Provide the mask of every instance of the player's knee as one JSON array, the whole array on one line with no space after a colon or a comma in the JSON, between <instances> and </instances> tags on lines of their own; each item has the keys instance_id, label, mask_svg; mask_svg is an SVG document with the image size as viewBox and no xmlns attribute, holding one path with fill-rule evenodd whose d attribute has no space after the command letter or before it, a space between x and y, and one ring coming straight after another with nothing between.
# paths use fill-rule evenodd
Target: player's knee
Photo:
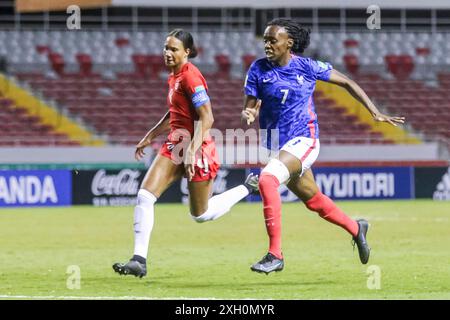
<instances>
[{"instance_id":1,"label":"player's knee","mask_svg":"<svg viewBox=\"0 0 450 320\"><path fill-rule=\"evenodd\" d=\"M141 189L138 191L137 198L137 205L145 207L150 206L151 206L157 201L157 197L152 193L145 189Z\"/></svg>"},{"instance_id":2,"label":"player's knee","mask_svg":"<svg viewBox=\"0 0 450 320\"><path fill-rule=\"evenodd\" d=\"M279 184L277 177L269 173L264 172L260 175L258 184L261 191L261 192L272 191L273 191L274 188L278 188Z\"/></svg>"},{"instance_id":3,"label":"player's knee","mask_svg":"<svg viewBox=\"0 0 450 320\"><path fill-rule=\"evenodd\" d=\"M289 180L290 176L289 170L283 162L277 159L271 159L261 173L260 180L259 180L261 183L261 177L265 176L263 175L268 175L276 178L278 185L282 184ZM268 180L269 178L265 179Z\"/></svg>"}]
</instances>

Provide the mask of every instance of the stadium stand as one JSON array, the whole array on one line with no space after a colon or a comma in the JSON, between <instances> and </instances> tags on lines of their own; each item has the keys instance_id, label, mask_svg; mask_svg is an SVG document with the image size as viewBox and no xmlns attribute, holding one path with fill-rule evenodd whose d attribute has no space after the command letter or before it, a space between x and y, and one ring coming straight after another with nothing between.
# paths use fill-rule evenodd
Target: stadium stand
<instances>
[{"instance_id":1,"label":"stadium stand","mask_svg":"<svg viewBox=\"0 0 450 320\"><path fill-rule=\"evenodd\" d=\"M78 142L70 140L65 134L54 132L52 126L40 122L39 117L34 115L30 115L26 109L16 105L13 100L9 99L1 98L2 93L0 91L0 131L2 132L2 136L0 140L0 146L45 146L49 145L66 146L80 146Z\"/></svg>"},{"instance_id":2,"label":"stadium stand","mask_svg":"<svg viewBox=\"0 0 450 320\"><path fill-rule=\"evenodd\" d=\"M111 143L134 144L166 110L166 75L161 55L161 49L165 34L159 32L131 31L85 31L65 33L61 31L0 31L0 41L6 44L0 48L0 54L11 57L9 62L16 66L15 73L18 78L48 99L52 99L72 116L80 119L90 127L94 133L102 135ZM408 129L419 137L448 140L450 136L450 117L440 114L439 109L448 105L446 95L450 86L450 73L444 72L450 68L450 34L440 33L344 33L323 32L312 34L310 53L318 52L320 58L329 61L353 76L382 109L394 114L405 115L408 120ZM261 40L249 32L199 32L195 35L201 54L193 61L206 73L216 117L215 126L220 129L242 127L239 117L242 101L242 85L244 72L254 58L263 56ZM361 122L353 115L349 114L331 98L322 96L319 90L316 96L316 105L321 126L322 141L328 143L395 143L392 139L386 138L366 123ZM28 64L25 73L21 68L21 64ZM434 79L431 84L421 79ZM36 66L30 74L30 65Z\"/></svg>"},{"instance_id":3,"label":"stadium stand","mask_svg":"<svg viewBox=\"0 0 450 320\"><path fill-rule=\"evenodd\" d=\"M43 92L45 96L55 99L60 104L66 107L70 114L82 117L85 122L92 125L96 132L108 135L111 143L122 143L135 144L140 137L148 130L152 123L156 123L167 109L166 104L166 85L164 81L156 79L130 79L125 76L116 80L105 80L100 77L81 77L67 76L54 80L30 78L26 76L20 76L21 80L26 80L34 88ZM330 139L334 132L339 132L339 138L329 142L338 143L392 143L392 141L386 140L378 133L372 132L370 126L358 122L355 116L345 115L345 110L336 106L333 100L323 98L319 91L316 95L316 102L321 125L321 130L325 140L328 132ZM215 127L223 131L228 128L245 128L240 120L240 113L242 101L242 79L219 79L211 78L209 82L210 92L215 114Z\"/></svg>"}]
</instances>

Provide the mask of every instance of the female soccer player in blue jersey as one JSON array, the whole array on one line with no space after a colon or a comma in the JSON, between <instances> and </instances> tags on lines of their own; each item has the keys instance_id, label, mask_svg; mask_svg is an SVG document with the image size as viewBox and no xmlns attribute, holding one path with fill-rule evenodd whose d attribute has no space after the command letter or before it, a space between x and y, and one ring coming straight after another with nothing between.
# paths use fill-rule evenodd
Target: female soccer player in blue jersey
<instances>
[{"instance_id":1,"label":"female soccer player in blue jersey","mask_svg":"<svg viewBox=\"0 0 450 320\"><path fill-rule=\"evenodd\" d=\"M245 99L242 117L250 125L259 113L260 129L267 129L267 148L279 150L278 156L270 160L261 173L259 180L259 187L263 202L266 227L270 242L268 253L258 262L251 266L251 270L268 274L273 271L282 271L284 264L281 247L281 199L277 190L280 184L287 184L288 188L304 202L307 208L318 213L322 218L343 228L351 234L358 248L360 259L364 265L369 261L370 249L366 240L366 234L369 226L366 220L353 220L340 210L331 199L319 191L310 168L317 158L320 150L318 122L313 100L313 94L317 80L327 81L342 87L365 106L372 115L375 121L387 122L395 126L404 122L404 117L392 117L382 114L358 85L353 81L333 68L330 64L299 56L308 47L310 40L310 32L291 19L280 18L270 21L264 33L264 46L266 57L255 61L249 69L245 83ZM271 132L274 128L278 134L278 140L271 136ZM277 146L270 145L272 140L278 142Z\"/></svg>"}]
</instances>

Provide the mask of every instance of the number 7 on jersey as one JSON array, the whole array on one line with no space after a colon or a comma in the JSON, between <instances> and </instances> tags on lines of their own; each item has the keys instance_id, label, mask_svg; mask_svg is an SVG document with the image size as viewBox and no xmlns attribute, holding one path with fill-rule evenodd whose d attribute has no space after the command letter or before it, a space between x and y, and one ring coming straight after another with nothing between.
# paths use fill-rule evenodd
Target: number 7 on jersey
<instances>
[{"instance_id":1,"label":"number 7 on jersey","mask_svg":"<svg viewBox=\"0 0 450 320\"><path fill-rule=\"evenodd\" d=\"M283 100L282 98L281 104L285 104L286 100L288 95L289 89L280 89L281 92L284 93Z\"/></svg>"}]
</instances>

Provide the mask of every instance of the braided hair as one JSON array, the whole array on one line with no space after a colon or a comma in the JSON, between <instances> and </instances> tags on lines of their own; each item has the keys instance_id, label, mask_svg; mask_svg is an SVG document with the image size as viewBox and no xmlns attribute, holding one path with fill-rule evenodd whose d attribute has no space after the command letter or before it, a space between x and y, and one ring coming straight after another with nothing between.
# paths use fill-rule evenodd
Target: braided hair
<instances>
[{"instance_id":1,"label":"braided hair","mask_svg":"<svg viewBox=\"0 0 450 320\"><path fill-rule=\"evenodd\" d=\"M270 26L276 26L283 27L286 31L288 35L294 42L293 46L291 49L292 52L296 54L300 54L304 52L305 49L309 46L310 42L310 29L305 28L295 21L291 19L287 18L278 18L270 21L267 25Z\"/></svg>"}]
</instances>

